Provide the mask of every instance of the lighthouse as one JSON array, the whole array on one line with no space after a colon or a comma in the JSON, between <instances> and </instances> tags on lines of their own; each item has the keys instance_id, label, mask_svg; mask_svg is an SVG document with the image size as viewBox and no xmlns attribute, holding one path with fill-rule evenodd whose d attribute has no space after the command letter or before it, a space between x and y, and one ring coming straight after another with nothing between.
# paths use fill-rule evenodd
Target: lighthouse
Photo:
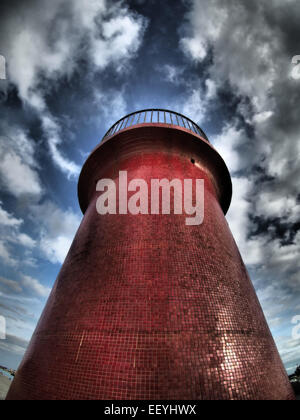
<instances>
[{"instance_id":1,"label":"lighthouse","mask_svg":"<svg viewBox=\"0 0 300 420\"><path fill-rule=\"evenodd\" d=\"M151 109L136 112L126 116L112 126L84 164L78 182L78 199L84 216L6 399L31 399L172 400L218 400L239 399L281 400L294 399L294 395L253 286L225 218L232 196L231 178L226 165L201 128L187 117L169 110ZM197 222L187 223L193 216ZM156 186L157 195L150 187ZM191 202L180 203L185 198Z\"/></svg>"}]
</instances>

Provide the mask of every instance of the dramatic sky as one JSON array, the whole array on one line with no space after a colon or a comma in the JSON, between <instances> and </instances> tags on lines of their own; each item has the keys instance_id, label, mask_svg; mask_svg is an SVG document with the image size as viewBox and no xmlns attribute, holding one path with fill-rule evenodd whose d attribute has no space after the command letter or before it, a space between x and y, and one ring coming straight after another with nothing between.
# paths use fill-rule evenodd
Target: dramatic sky
<instances>
[{"instance_id":1,"label":"dramatic sky","mask_svg":"<svg viewBox=\"0 0 300 420\"><path fill-rule=\"evenodd\" d=\"M0 315L7 320L7 339L0 341L0 363L16 369L20 361L82 217L77 200L77 182L80 169L86 158L112 123L126 114L139 109L155 107L172 109L185 114L200 124L229 167L233 183L233 200L227 218L251 277L287 370L291 373L300 360L300 340L292 336L292 319L300 313L300 197L299 190L300 168L300 68L291 59L300 53L300 0L127 0L2 0L0 16L0 54L6 58L6 80L0 80Z\"/></svg>"}]
</instances>

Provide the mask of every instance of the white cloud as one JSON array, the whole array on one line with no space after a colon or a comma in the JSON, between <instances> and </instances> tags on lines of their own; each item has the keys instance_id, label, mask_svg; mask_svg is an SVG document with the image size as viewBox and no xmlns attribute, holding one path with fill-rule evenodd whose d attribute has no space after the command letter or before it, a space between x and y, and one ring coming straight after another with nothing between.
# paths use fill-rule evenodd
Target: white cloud
<instances>
[{"instance_id":1,"label":"white cloud","mask_svg":"<svg viewBox=\"0 0 300 420\"><path fill-rule=\"evenodd\" d=\"M249 140L245 134L244 130L240 129L233 125L229 125L224 126L222 132L217 136L211 138L212 144L221 155L230 171L235 172L244 169L245 162L243 160L238 148Z\"/></svg>"},{"instance_id":2,"label":"white cloud","mask_svg":"<svg viewBox=\"0 0 300 420\"><path fill-rule=\"evenodd\" d=\"M108 127L113 124L125 115L126 115L127 111L126 101L125 101L123 92L114 90L108 91L104 94L100 89L95 88L94 93L94 105L99 109L99 113L96 118L97 121L92 121L97 127L99 123L99 115L101 112L104 116L106 123Z\"/></svg>"},{"instance_id":3,"label":"white cloud","mask_svg":"<svg viewBox=\"0 0 300 420\"><path fill-rule=\"evenodd\" d=\"M189 54L192 59L196 61L201 61L206 57L207 53L207 47L205 43L203 40L194 38L183 38L181 41L181 46L184 51Z\"/></svg>"},{"instance_id":4,"label":"white cloud","mask_svg":"<svg viewBox=\"0 0 300 420\"><path fill-rule=\"evenodd\" d=\"M277 275L281 273L284 286L299 287L299 277L293 273L298 273L300 269L300 265L298 256L300 255L300 232L296 233L293 243L283 245L278 238L272 239L268 233L249 238L251 224L249 221L249 216L253 211L252 194L254 187L252 179L240 177L232 177L233 189L233 195L231 205L226 217L234 237L236 241L245 263L250 266L255 265L263 266L266 274L272 275L272 270L276 270ZM269 208L272 209L272 203ZM264 208L268 207L267 203ZM271 216L270 212L267 216Z\"/></svg>"},{"instance_id":5,"label":"white cloud","mask_svg":"<svg viewBox=\"0 0 300 420\"><path fill-rule=\"evenodd\" d=\"M54 120L46 104L46 96L55 84L64 77L70 78L79 67L78 62L83 59L87 64L87 70L90 76L105 69L111 64L116 71L125 71L131 59L135 55L141 44L147 23L145 19L130 10L123 1L114 2L105 0L89 1L84 6L77 0L54 0L50 2L46 0L32 0L19 8L19 15L13 14L5 21L3 30L5 34L4 49L9 67L9 79L17 88L21 99L35 109L42 118L43 127L48 144L50 153L56 165L70 177L78 175L80 167L63 155L60 147L63 142L59 122ZM23 164L21 168L26 180L31 180L32 190L38 194L37 180L31 172ZM17 193L24 187L22 183L9 179ZM21 165L16 156L10 156L10 162L6 161L6 167L11 163Z\"/></svg>"},{"instance_id":6,"label":"white cloud","mask_svg":"<svg viewBox=\"0 0 300 420\"><path fill-rule=\"evenodd\" d=\"M44 235L40 243L41 249L46 257L53 263L58 263L62 264L68 252L73 240L70 236L66 236L63 234L54 238L50 233L50 236Z\"/></svg>"},{"instance_id":7,"label":"white cloud","mask_svg":"<svg viewBox=\"0 0 300 420\"><path fill-rule=\"evenodd\" d=\"M34 292L37 295L41 297L47 297L50 293L51 289L41 284L38 280L26 275L23 275L22 282L23 286L27 288Z\"/></svg>"},{"instance_id":8,"label":"white cloud","mask_svg":"<svg viewBox=\"0 0 300 420\"><path fill-rule=\"evenodd\" d=\"M278 193L273 189L263 191L258 195L255 204L256 214L262 217L267 218L278 218L287 222L291 223L295 223L299 221L300 217L300 205L297 201L297 197L293 196L284 195L283 191L278 191Z\"/></svg>"},{"instance_id":9,"label":"white cloud","mask_svg":"<svg viewBox=\"0 0 300 420\"><path fill-rule=\"evenodd\" d=\"M59 208L51 202L47 202L43 204L34 206L32 208L34 220L40 224L40 232L39 247L44 256L53 263L63 263L81 221L81 217L70 210L64 211Z\"/></svg>"},{"instance_id":10,"label":"white cloud","mask_svg":"<svg viewBox=\"0 0 300 420\"><path fill-rule=\"evenodd\" d=\"M191 93L189 95L185 100L182 107L182 113L194 121L199 124L203 121L206 113L206 99L202 93L200 89L193 89Z\"/></svg>"},{"instance_id":11,"label":"white cloud","mask_svg":"<svg viewBox=\"0 0 300 420\"><path fill-rule=\"evenodd\" d=\"M205 83L207 91L206 94L206 98L210 100L215 98L217 93L217 85L215 81L210 79L206 79Z\"/></svg>"},{"instance_id":12,"label":"white cloud","mask_svg":"<svg viewBox=\"0 0 300 420\"><path fill-rule=\"evenodd\" d=\"M102 26L102 31L104 39L98 39L97 34L99 27L95 29L95 33L93 34L92 47L92 58L97 69L103 69L111 63L115 64L118 71L122 70L125 66L129 58L131 58L133 54L137 52L141 42L142 29L144 25L143 20L135 16L131 15L124 9L117 10L113 9L114 13L118 12L118 16L114 16L107 21L103 21Z\"/></svg>"},{"instance_id":13,"label":"white cloud","mask_svg":"<svg viewBox=\"0 0 300 420\"><path fill-rule=\"evenodd\" d=\"M289 77L292 66L290 52L298 29L297 22L300 16L300 11L297 0L290 0L287 8L279 2L274 5L264 0L249 7L248 2L242 1L237 4L234 0L223 1L219 0L206 1L202 0L193 0L191 9L187 16L190 22L189 31L183 39L181 45L185 53L200 63L208 52L212 52L212 65L208 68L209 79L218 86L230 85L232 93L241 98L246 98L250 106L240 106L239 111L254 130L252 141L252 153L240 157L246 160L248 166L258 165L263 158L267 174L277 177L277 184L281 183L292 197L297 195L295 181L300 175L299 163L300 149L299 133L300 125L298 114L300 103L300 92L297 88L298 82ZM189 47L191 45L201 45L205 49L205 53L199 54ZM289 34L284 30L289 23Z\"/></svg>"},{"instance_id":14,"label":"white cloud","mask_svg":"<svg viewBox=\"0 0 300 420\"><path fill-rule=\"evenodd\" d=\"M249 266L261 264L264 262L264 257L262 251L265 242L260 238L254 239L248 239L249 231L249 223L248 219L251 211L251 204L250 200L252 187L252 183L250 179L242 177L232 177L233 191L232 203L226 217L233 235L238 246L244 261Z\"/></svg>"},{"instance_id":15,"label":"white cloud","mask_svg":"<svg viewBox=\"0 0 300 420\"><path fill-rule=\"evenodd\" d=\"M40 186L38 176L30 167L23 163L21 158L13 152L5 154L1 161L0 167L0 171L4 186L17 197L28 194L36 195L40 195L42 190Z\"/></svg>"},{"instance_id":16,"label":"white cloud","mask_svg":"<svg viewBox=\"0 0 300 420\"><path fill-rule=\"evenodd\" d=\"M273 115L273 111L266 111L258 113L253 116L253 121L255 124L259 124L263 123L269 119Z\"/></svg>"},{"instance_id":17,"label":"white cloud","mask_svg":"<svg viewBox=\"0 0 300 420\"><path fill-rule=\"evenodd\" d=\"M12 214L8 212L4 209L1 200L0 202L0 234L1 238L0 243L0 257L5 265L14 267L18 265L16 254L16 249L11 249L13 244L15 248L16 246L20 246L26 249L27 254L25 263L29 265L33 262L30 254L32 249L36 246L36 241L28 235L21 231L21 227L24 222L23 219L18 219Z\"/></svg>"},{"instance_id":18,"label":"white cloud","mask_svg":"<svg viewBox=\"0 0 300 420\"><path fill-rule=\"evenodd\" d=\"M12 352L18 355L23 355L28 345L28 341L13 335L8 334L6 337L6 340L0 340L0 349L1 349L8 352Z\"/></svg>"},{"instance_id":19,"label":"white cloud","mask_svg":"<svg viewBox=\"0 0 300 420\"><path fill-rule=\"evenodd\" d=\"M5 285L3 286L7 287L13 291L18 293L22 292L22 288L18 282L13 280L7 279L3 277L0 277L0 284Z\"/></svg>"},{"instance_id":20,"label":"white cloud","mask_svg":"<svg viewBox=\"0 0 300 420\"><path fill-rule=\"evenodd\" d=\"M24 220L15 218L12 214L8 213L7 211L2 208L3 204L0 200L0 225L2 225L12 227L18 227L24 222L22 221Z\"/></svg>"},{"instance_id":21,"label":"white cloud","mask_svg":"<svg viewBox=\"0 0 300 420\"><path fill-rule=\"evenodd\" d=\"M4 137L0 137L0 152L1 156L0 167L0 178L2 186L13 195L17 197L28 195L35 197L39 197L42 193L42 188L39 176L34 165L33 154L28 150L33 148L28 139L24 135L20 136L18 130L14 139Z\"/></svg>"},{"instance_id":22,"label":"white cloud","mask_svg":"<svg viewBox=\"0 0 300 420\"><path fill-rule=\"evenodd\" d=\"M60 128L57 122L56 123L49 113L45 113L42 117L42 123L44 130L47 134L48 142L49 149L54 162L62 171L66 173L69 177L78 175L80 171L80 167L75 163L64 157L59 150L59 146L62 142L61 137Z\"/></svg>"},{"instance_id":23,"label":"white cloud","mask_svg":"<svg viewBox=\"0 0 300 420\"><path fill-rule=\"evenodd\" d=\"M1 124L1 131L4 133L3 138L1 136L1 143L6 150L13 150L17 154L22 157L25 164L33 168L39 168L35 156L35 144L31 140L27 132L20 128L8 123L4 119L0 122Z\"/></svg>"},{"instance_id":24,"label":"white cloud","mask_svg":"<svg viewBox=\"0 0 300 420\"><path fill-rule=\"evenodd\" d=\"M278 1L273 4L265 0L251 5L246 1L229 0L225 2L221 0L193 0L191 10L185 15L191 25L184 25L185 32L180 45L186 56L199 64L208 54L212 54L211 64L207 68L207 79L217 87L230 87L231 93L241 99L238 110L252 130L246 134L243 129L227 124L213 142L233 173L233 200L228 215L228 219L245 260L249 264L271 263L273 259L285 261L285 271L298 267L294 252L297 248L297 244L284 246L278 241L274 243L271 231L249 238L252 225L248 215L264 217L268 219L278 217L283 223L296 223L300 216L300 205L298 200L300 171L300 121L299 117L300 93L298 82L290 78L291 58L289 52L294 44L295 34L299 32L298 22L300 15L299 3L294 0L289 1L288 8ZM261 166L267 177L263 178L260 171L258 176L253 173L253 166ZM240 169L254 174L249 178L234 175ZM289 34L284 30L289 24ZM206 95L210 96L208 88Z\"/></svg>"},{"instance_id":25,"label":"white cloud","mask_svg":"<svg viewBox=\"0 0 300 420\"><path fill-rule=\"evenodd\" d=\"M13 267L17 265L17 263L16 259L12 256L10 251L8 250L6 246L2 240L0 240L0 258L6 265L11 266Z\"/></svg>"},{"instance_id":26,"label":"white cloud","mask_svg":"<svg viewBox=\"0 0 300 420\"><path fill-rule=\"evenodd\" d=\"M36 244L36 241L31 238L31 237L26 234L22 233L18 233L16 236L16 243L20 244L25 247L28 248L34 248Z\"/></svg>"},{"instance_id":27,"label":"white cloud","mask_svg":"<svg viewBox=\"0 0 300 420\"><path fill-rule=\"evenodd\" d=\"M297 1L290 1L288 9L278 2L275 6L264 0L249 7L248 2L242 1L238 4L233 0L226 1L214 0L207 2L203 0L194 0L188 16L191 25L190 31L182 44L183 51L197 61L202 61L205 54L198 54L188 47L192 44L205 46L206 55L211 48L213 55L213 63L209 69L209 77L218 85L229 83L233 93L241 97L246 97L250 102L251 108L240 109L247 121L252 124L256 131L253 147L267 156L265 166L270 173L286 177L298 167L300 119L295 116L300 102L300 91L296 89L296 82L289 78L289 73L292 65L291 58L288 54L289 48L288 42L293 43L293 38L284 37L286 24L290 18L290 37L297 28L293 27L300 13ZM254 158L258 157L255 152ZM253 160L252 164L257 163Z\"/></svg>"},{"instance_id":28,"label":"white cloud","mask_svg":"<svg viewBox=\"0 0 300 420\"><path fill-rule=\"evenodd\" d=\"M282 336L276 340L278 344L278 348L283 360L286 365L290 365L292 369L293 370L289 373L293 373L295 369L299 364L299 357L300 339L292 339L291 337L287 336Z\"/></svg>"},{"instance_id":29,"label":"white cloud","mask_svg":"<svg viewBox=\"0 0 300 420\"><path fill-rule=\"evenodd\" d=\"M164 80L171 83L176 85L179 84L183 83L182 75L184 70L184 68L176 66L174 65L166 64L162 66L161 65L157 66L157 71L159 71L164 76Z\"/></svg>"},{"instance_id":30,"label":"white cloud","mask_svg":"<svg viewBox=\"0 0 300 420\"><path fill-rule=\"evenodd\" d=\"M296 272L296 282L293 281L294 277L285 278L285 284L292 286L294 282L295 289L299 288L299 280L298 275L300 268L300 263L299 259L300 251L300 231L298 231L294 238L293 242L287 245L282 245L278 239L272 241L271 246L269 250L269 257L268 262L269 266L274 267L278 270L281 271L287 268L289 268ZM292 279L292 282L289 280Z\"/></svg>"},{"instance_id":31,"label":"white cloud","mask_svg":"<svg viewBox=\"0 0 300 420\"><path fill-rule=\"evenodd\" d=\"M240 94L252 97L257 110L261 110L266 102L268 89L272 88L277 69L276 58L277 39L267 23L263 12L264 6L254 5L251 11L244 2L238 3L232 0L225 3L220 0L213 0L209 2L201 0L194 0L192 9L189 14L192 30L189 36L182 39L181 45L184 52L190 56L196 61L202 61L211 48L213 52L214 63L211 73L216 80L229 80L233 87L238 88Z\"/></svg>"}]
</instances>

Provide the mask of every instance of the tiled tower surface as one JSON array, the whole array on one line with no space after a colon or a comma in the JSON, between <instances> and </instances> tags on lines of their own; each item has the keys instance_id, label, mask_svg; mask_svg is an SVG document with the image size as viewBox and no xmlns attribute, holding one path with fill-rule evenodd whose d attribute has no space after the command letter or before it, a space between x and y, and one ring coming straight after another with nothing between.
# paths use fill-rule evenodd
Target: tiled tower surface
<instances>
[{"instance_id":1,"label":"tiled tower surface","mask_svg":"<svg viewBox=\"0 0 300 420\"><path fill-rule=\"evenodd\" d=\"M10 390L7 399L205 399L293 399L294 395L255 292L225 218L231 199L231 179L225 164L220 156L204 137L184 127L164 122L142 122L111 133L92 153L83 167L79 182L79 199L84 217ZM205 179L205 207L204 222L198 226L186 226L185 221L186 215L142 215L120 214L100 216L96 210L96 201L100 194L95 187L98 179L111 178L117 183L120 170L128 170L128 179L145 179L150 186L151 179Z\"/></svg>"}]
</instances>

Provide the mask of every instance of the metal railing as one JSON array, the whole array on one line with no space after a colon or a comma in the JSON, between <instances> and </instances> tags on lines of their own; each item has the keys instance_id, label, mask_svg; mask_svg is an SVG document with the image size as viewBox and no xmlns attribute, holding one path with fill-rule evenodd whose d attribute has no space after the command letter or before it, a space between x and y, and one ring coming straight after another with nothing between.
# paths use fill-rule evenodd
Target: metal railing
<instances>
[{"instance_id":1,"label":"metal railing","mask_svg":"<svg viewBox=\"0 0 300 420\"><path fill-rule=\"evenodd\" d=\"M161 109L146 109L129 114L122 118L113 125L107 132L102 139L104 140L122 130L135 125L154 123L166 124L171 125L178 126L186 129L202 137L208 141L207 137L203 130L195 123L190 119L179 113L173 111Z\"/></svg>"}]
</instances>

